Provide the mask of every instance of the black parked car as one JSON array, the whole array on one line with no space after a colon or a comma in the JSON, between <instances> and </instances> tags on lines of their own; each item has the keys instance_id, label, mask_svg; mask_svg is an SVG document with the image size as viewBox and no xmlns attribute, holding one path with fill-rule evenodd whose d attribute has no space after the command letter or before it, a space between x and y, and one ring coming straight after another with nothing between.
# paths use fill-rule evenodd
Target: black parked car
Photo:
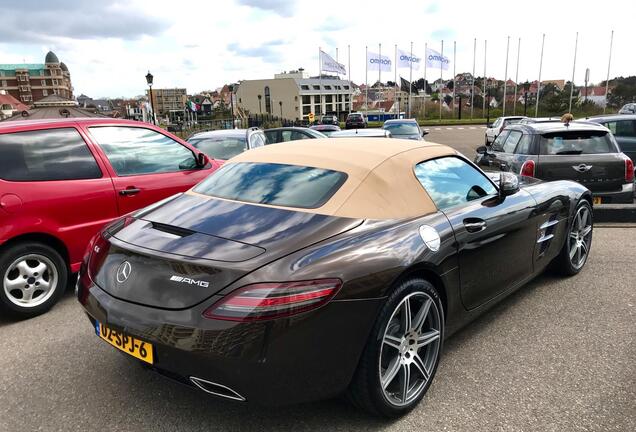
<instances>
[{"instance_id":1,"label":"black parked car","mask_svg":"<svg viewBox=\"0 0 636 432\"><path fill-rule=\"evenodd\" d=\"M91 242L77 282L77 295L98 338L163 375L222 398L272 405L303 402L347 393L355 404L372 413L389 417L401 416L416 406L429 388L437 370L445 338L553 264L563 275L577 275L585 265L592 243L593 225L590 191L571 181L543 182L501 172L496 182L451 148L419 141L360 139L343 140L327 139L273 145L242 153L187 192L120 219L103 230ZM120 361L112 364L125 377Z\"/></svg>"},{"instance_id":2,"label":"black parked car","mask_svg":"<svg viewBox=\"0 0 636 432\"><path fill-rule=\"evenodd\" d=\"M475 162L486 169L508 171L531 177L547 180L556 180L565 179L577 181L591 190L596 204L607 203L632 203L634 190L634 165L631 159L621 152L616 141L608 129L600 125L586 122L571 122L568 127L562 123L517 124L509 126L501 132L492 145L478 148Z\"/></svg>"},{"instance_id":3,"label":"black parked car","mask_svg":"<svg viewBox=\"0 0 636 432\"><path fill-rule=\"evenodd\" d=\"M313 129L301 127L282 127L280 128L274 128L265 130L264 132L267 139L266 144L272 144L291 141L307 139L326 138L326 135Z\"/></svg>"},{"instance_id":4,"label":"black parked car","mask_svg":"<svg viewBox=\"0 0 636 432\"><path fill-rule=\"evenodd\" d=\"M339 126L339 121L337 116L328 114L327 115L323 115L321 118L320 123L324 125L334 125Z\"/></svg>"},{"instance_id":5,"label":"black parked car","mask_svg":"<svg viewBox=\"0 0 636 432\"><path fill-rule=\"evenodd\" d=\"M600 124L608 128L612 133L616 139L622 152L636 162L636 114L628 114L611 115L590 117L585 120Z\"/></svg>"},{"instance_id":6,"label":"black parked car","mask_svg":"<svg viewBox=\"0 0 636 432\"><path fill-rule=\"evenodd\" d=\"M186 141L207 155L215 159L226 160L231 158L249 149L260 147L266 144L266 139L263 131L255 127L247 129L224 129L198 133L188 138Z\"/></svg>"},{"instance_id":7,"label":"black parked car","mask_svg":"<svg viewBox=\"0 0 636 432\"><path fill-rule=\"evenodd\" d=\"M367 128L367 121L363 113L355 112L347 115L345 125L345 129L350 129Z\"/></svg>"}]
</instances>

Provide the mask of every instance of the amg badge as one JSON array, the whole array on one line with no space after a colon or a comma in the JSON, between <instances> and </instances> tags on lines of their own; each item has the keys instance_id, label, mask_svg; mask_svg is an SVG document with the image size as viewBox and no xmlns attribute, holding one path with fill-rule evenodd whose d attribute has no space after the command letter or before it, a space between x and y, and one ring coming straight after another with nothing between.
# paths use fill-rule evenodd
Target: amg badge
<instances>
[{"instance_id":1,"label":"amg badge","mask_svg":"<svg viewBox=\"0 0 636 432\"><path fill-rule=\"evenodd\" d=\"M191 278L173 275L170 278L171 281L190 284L191 285L197 285L201 287L205 287L205 288L209 287L209 282L205 281L197 280Z\"/></svg>"}]
</instances>

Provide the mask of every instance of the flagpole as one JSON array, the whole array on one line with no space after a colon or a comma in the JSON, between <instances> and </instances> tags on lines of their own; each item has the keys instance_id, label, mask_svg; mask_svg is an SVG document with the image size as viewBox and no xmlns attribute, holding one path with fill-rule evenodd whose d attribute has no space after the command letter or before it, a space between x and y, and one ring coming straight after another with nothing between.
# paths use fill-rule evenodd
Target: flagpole
<instances>
[{"instance_id":1,"label":"flagpole","mask_svg":"<svg viewBox=\"0 0 636 432\"><path fill-rule=\"evenodd\" d=\"M319 79L320 89L319 93L320 101L320 113L316 113L319 115L323 115L323 101L322 94L323 96L322 88L323 90L322 75L321 52L321 47L319 47L319 61L318 59L319 65Z\"/></svg>"},{"instance_id":2,"label":"flagpole","mask_svg":"<svg viewBox=\"0 0 636 432\"><path fill-rule=\"evenodd\" d=\"M340 120L340 115L339 117L340 111L340 106L341 102L340 98L341 94L339 93L338 92L335 96L336 97L337 117L339 122ZM339 63L339 50L337 46L336 49L336 62ZM338 79L340 79L339 74L340 73L337 73Z\"/></svg>"},{"instance_id":3,"label":"flagpole","mask_svg":"<svg viewBox=\"0 0 636 432\"><path fill-rule=\"evenodd\" d=\"M408 109L408 118L411 118L412 106L412 100L411 96L412 92L412 68L413 46L413 42L411 42L410 47L410 56L409 63L410 67L409 82L409 88Z\"/></svg>"},{"instance_id":4,"label":"flagpole","mask_svg":"<svg viewBox=\"0 0 636 432\"><path fill-rule=\"evenodd\" d=\"M365 56L366 60L365 71L365 115L368 114L368 46L365 46Z\"/></svg>"},{"instance_id":5,"label":"flagpole","mask_svg":"<svg viewBox=\"0 0 636 432\"><path fill-rule=\"evenodd\" d=\"M482 98L483 102L482 111L482 118L484 115L486 110L487 84L486 70L487 60L487 40L484 40L484 72L482 90Z\"/></svg>"},{"instance_id":6,"label":"flagpole","mask_svg":"<svg viewBox=\"0 0 636 432\"><path fill-rule=\"evenodd\" d=\"M605 93L605 105L603 109L603 113L607 112L606 111L607 106L608 102L608 93L609 79L610 73L611 57L612 53L613 37L614 32L612 29L611 33L610 44L609 53L608 64L606 80Z\"/></svg>"},{"instance_id":7,"label":"flagpole","mask_svg":"<svg viewBox=\"0 0 636 432\"><path fill-rule=\"evenodd\" d=\"M424 69L424 97L423 110L423 114L424 120L426 117L426 105L427 85L427 80L426 82L427 76L427 41L425 44L425 48L424 52L425 56Z\"/></svg>"},{"instance_id":8,"label":"flagpole","mask_svg":"<svg viewBox=\"0 0 636 432\"><path fill-rule=\"evenodd\" d=\"M397 102L397 50L397 44L395 44L395 52L394 57L395 61L394 78L394 107ZM399 116L399 102L396 111L396 120Z\"/></svg>"},{"instance_id":9,"label":"flagpole","mask_svg":"<svg viewBox=\"0 0 636 432\"><path fill-rule=\"evenodd\" d=\"M516 104L517 100L518 82L519 63L520 53L520 36L518 41L517 60L516 65L515 86L514 94L513 109L513 115L516 115Z\"/></svg>"},{"instance_id":10,"label":"flagpole","mask_svg":"<svg viewBox=\"0 0 636 432\"><path fill-rule=\"evenodd\" d=\"M568 112L571 113L572 109L572 103L574 84L576 62L578 43L578 32L576 32L575 46L574 55L573 66L572 79L570 84L570 88L569 107Z\"/></svg>"},{"instance_id":11,"label":"flagpole","mask_svg":"<svg viewBox=\"0 0 636 432\"><path fill-rule=\"evenodd\" d=\"M443 91L443 86L444 88L443 81L443 52L444 42L442 39L441 43L440 68L440 83L439 100L439 122L441 122L442 116Z\"/></svg>"},{"instance_id":12,"label":"flagpole","mask_svg":"<svg viewBox=\"0 0 636 432\"><path fill-rule=\"evenodd\" d=\"M474 46L473 61L472 78L471 99L471 120L473 119L474 107L474 96L475 76L475 70L476 50L476 38L474 38Z\"/></svg>"},{"instance_id":13,"label":"flagpole","mask_svg":"<svg viewBox=\"0 0 636 432\"><path fill-rule=\"evenodd\" d=\"M546 33L543 33L542 38L542 42L540 60L539 76L538 83L536 100L535 111L535 118L538 117L538 112L540 95L541 85L541 81L542 63L544 50L545 34Z\"/></svg>"},{"instance_id":14,"label":"flagpole","mask_svg":"<svg viewBox=\"0 0 636 432\"><path fill-rule=\"evenodd\" d=\"M349 91L349 102L347 106L347 110L349 114L352 110L352 105L351 94L352 90L350 74L350 45L348 45L348 71Z\"/></svg>"},{"instance_id":15,"label":"flagpole","mask_svg":"<svg viewBox=\"0 0 636 432\"><path fill-rule=\"evenodd\" d=\"M505 66L504 83L503 104L503 116L507 115L506 114L506 103L507 87L507 83L508 75L507 77L508 68L509 48L510 40L510 36L508 36L507 39L506 57Z\"/></svg>"},{"instance_id":16,"label":"flagpole","mask_svg":"<svg viewBox=\"0 0 636 432\"><path fill-rule=\"evenodd\" d=\"M455 107L456 107L455 101L456 91L455 87L456 83L456 41L454 41L453 58L453 83L452 102L452 106L453 108L451 118L454 118Z\"/></svg>"}]
</instances>

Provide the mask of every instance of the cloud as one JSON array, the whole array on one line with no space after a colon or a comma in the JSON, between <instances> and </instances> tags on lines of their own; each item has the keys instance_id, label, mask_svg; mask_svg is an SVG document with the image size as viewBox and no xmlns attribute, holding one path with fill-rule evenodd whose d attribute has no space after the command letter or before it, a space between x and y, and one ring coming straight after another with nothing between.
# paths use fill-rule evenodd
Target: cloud
<instances>
[{"instance_id":1,"label":"cloud","mask_svg":"<svg viewBox=\"0 0 636 432\"><path fill-rule=\"evenodd\" d=\"M296 7L297 1L293 0L238 0L238 4L255 8L265 11L272 12L285 17L289 17L293 15Z\"/></svg>"},{"instance_id":2,"label":"cloud","mask_svg":"<svg viewBox=\"0 0 636 432\"><path fill-rule=\"evenodd\" d=\"M448 39L455 37L455 33L456 34L454 30L449 28L441 28L443 29L438 29L434 31L430 34L433 39L439 39L443 40Z\"/></svg>"},{"instance_id":3,"label":"cloud","mask_svg":"<svg viewBox=\"0 0 636 432\"><path fill-rule=\"evenodd\" d=\"M439 5L437 2L433 2L435 3L432 3L425 8L425 13L428 14L433 14L438 12L439 10Z\"/></svg>"},{"instance_id":4,"label":"cloud","mask_svg":"<svg viewBox=\"0 0 636 432\"><path fill-rule=\"evenodd\" d=\"M160 19L152 17L137 9L113 0L102 0L98 2L89 2L81 0L40 1L34 0L23 0L18 2L13 2L9 5L3 5L4 1L0 2L0 6L3 16L3 23L0 27L0 41L10 43L52 43L62 38L81 40L108 38L117 38L127 40L136 39L144 35L158 35L167 27L167 23Z\"/></svg>"},{"instance_id":5,"label":"cloud","mask_svg":"<svg viewBox=\"0 0 636 432\"><path fill-rule=\"evenodd\" d=\"M285 44L285 40L280 39L266 42L256 46L245 47L236 42L230 43L227 47L228 51L240 56L247 57L255 57L260 58L264 61L270 63L276 63L281 61L282 57L279 48Z\"/></svg>"},{"instance_id":6,"label":"cloud","mask_svg":"<svg viewBox=\"0 0 636 432\"><path fill-rule=\"evenodd\" d=\"M317 27L316 30L324 32L329 32L340 31L346 29L349 24L345 20L338 18L330 17Z\"/></svg>"}]
</instances>

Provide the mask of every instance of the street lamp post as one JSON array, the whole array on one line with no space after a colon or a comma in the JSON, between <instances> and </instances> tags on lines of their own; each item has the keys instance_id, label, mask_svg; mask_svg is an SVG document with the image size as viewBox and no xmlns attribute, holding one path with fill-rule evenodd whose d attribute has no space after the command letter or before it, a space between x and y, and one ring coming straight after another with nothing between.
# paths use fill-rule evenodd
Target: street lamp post
<instances>
[{"instance_id":1,"label":"street lamp post","mask_svg":"<svg viewBox=\"0 0 636 432\"><path fill-rule=\"evenodd\" d=\"M155 111L154 108L154 104L152 95L153 75L148 71L147 75L145 76L147 83L149 87L149 94L151 106L152 113L152 117L151 115L153 125L156 124L154 115Z\"/></svg>"},{"instance_id":2,"label":"street lamp post","mask_svg":"<svg viewBox=\"0 0 636 432\"><path fill-rule=\"evenodd\" d=\"M230 97L231 109L231 113L232 125L231 129L235 129L235 120L234 115L233 96L234 86L232 83L230 86L229 84Z\"/></svg>"},{"instance_id":3,"label":"street lamp post","mask_svg":"<svg viewBox=\"0 0 636 432\"><path fill-rule=\"evenodd\" d=\"M490 101L491 103L490 96L490 86L487 85L487 98L486 102L487 108L487 124L491 123L490 122L489 120L490 112Z\"/></svg>"},{"instance_id":4,"label":"street lamp post","mask_svg":"<svg viewBox=\"0 0 636 432\"><path fill-rule=\"evenodd\" d=\"M258 97L259 107L259 114L263 115L262 114L262 107L261 102L262 96L263 95L259 94L256 96Z\"/></svg>"},{"instance_id":5,"label":"street lamp post","mask_svg":"<svg viewBox=\"0 0 636 432\"><path fill-rule=\"evenodd\" d=\"M528 115L527 114L527 107L528 91L530 87L530 83L527 81L523 84L524 92L524 116Z\"/></svg>"},{"instance_id":6,"label":"street lamp post","mask_svg":"<svg viewBox=\"0 0 636 432\"><path fill-rule=\"evenodd\" d=\"M281 101L279 101L280 110L281 122L282 122L283 117L283 113L282 106L283 102Z\"/></svg>"}]
</instances>

